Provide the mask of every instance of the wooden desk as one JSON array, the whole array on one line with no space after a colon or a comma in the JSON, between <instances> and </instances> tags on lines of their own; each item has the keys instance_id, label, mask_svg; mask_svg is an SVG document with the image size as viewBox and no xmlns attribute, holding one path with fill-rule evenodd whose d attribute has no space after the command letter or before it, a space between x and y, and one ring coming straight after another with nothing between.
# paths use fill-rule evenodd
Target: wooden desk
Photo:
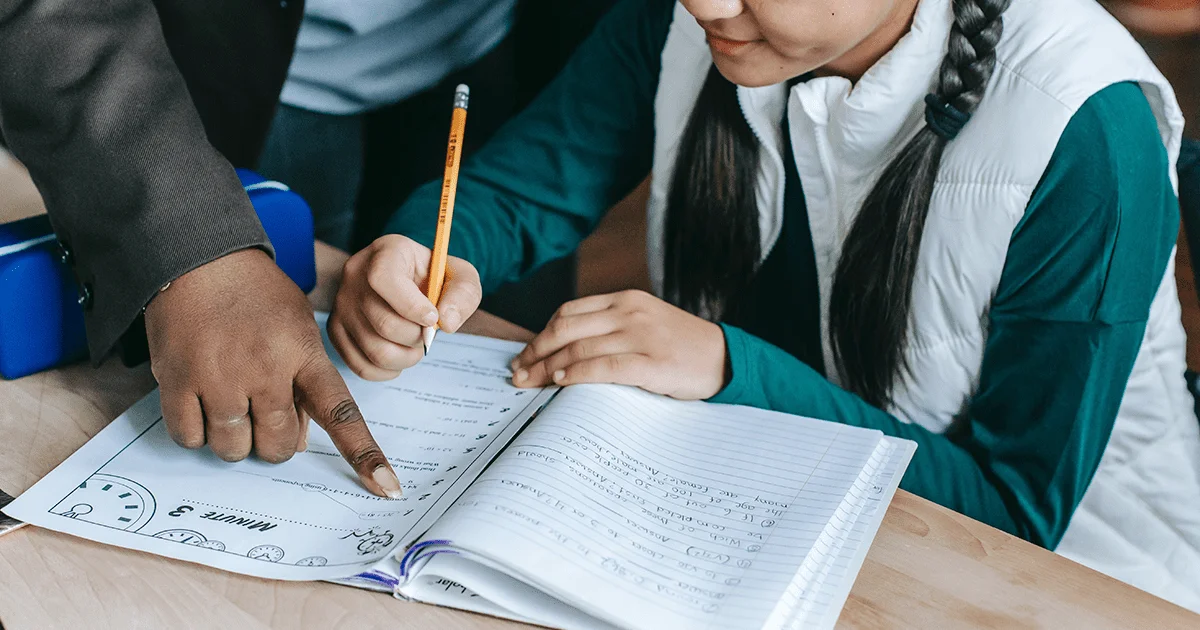
<instances>
[{"instance_id":1,"label":"wooden desk","mask_svg":"<svg viewBox=\"0 0 1200 630\"><path fill-rule=\"evenodd\" d=\"M496 630L522 626L477 615L395 600L384 595L330 584L268 581L103 545L27 526L0 539L0 620L7 630L218 627L227 628L298 628ZM840 620L840 628L1198 628L1199 616L903 491L892 503ZM0 489L14 495L23 492L155 385L146 366L130 371L111 361L96 371L82 364L9 382L0 381ZM324 246L319 251L319 288L311 297L318 308L330 303L345 255ZM520 340L530 333L482 313L467 324L472 332Z\"/></svg>"}]
</instances>

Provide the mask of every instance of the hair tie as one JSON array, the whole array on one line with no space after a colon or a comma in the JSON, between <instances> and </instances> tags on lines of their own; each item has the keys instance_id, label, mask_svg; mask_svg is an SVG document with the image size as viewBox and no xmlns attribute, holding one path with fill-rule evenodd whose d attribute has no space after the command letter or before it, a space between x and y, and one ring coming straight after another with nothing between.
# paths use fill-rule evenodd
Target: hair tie
<instances>
[{"instance_id":1,"label":"hair tie","mask_svg":"<svg viewBox=\"0 0 1200 630\"><path fill-rule=\"evenodd\" d=\"M934 94L928 94L925 98L926 108L925 117L928 125L934 132L948 141L954 140L971 118L970 114L965 113L952 105L944 102Z\"/></svg>"}]
</instances>

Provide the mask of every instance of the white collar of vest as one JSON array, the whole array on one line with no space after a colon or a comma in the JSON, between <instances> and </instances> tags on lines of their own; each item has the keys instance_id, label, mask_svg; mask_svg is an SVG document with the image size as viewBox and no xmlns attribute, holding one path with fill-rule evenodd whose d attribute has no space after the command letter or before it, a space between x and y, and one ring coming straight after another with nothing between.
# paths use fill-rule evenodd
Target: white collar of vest
<instances>
[{"instance_id":1,"label":"white collar of vest","mask_svg":"<svg viewBox=\"0 0 1200 630\"><path fill-rule=\"evenodd\" d=\"M838 155L831 156L840 166L873 172L887 162L924 122L924 96L934 90L938 71L945 55L953 16L950 0L922 0L919 4L910 31L854 84L840 76L817 77L791 87L790 95L785 83L757 88L738 87L738 94L744 115L769 156L781 156L783 147L781 124L786 106L788 117L804 116L820 127L828 127L839 136L832 139Z\"/></svg>"},{"instance_id":2,"label":"white collar of vest","mask_svg":"<svg viewBox=\"0 0 1200 630\"><path fill-rule=\"evenodd\" d=\"M946 50L952 18L951 0L920 0L910 31L854 85L843 77L817 77L788 89L786 82L758 88L739 87L737 92L743 115L762 146L762 163L756 184L762 253L766 257L782 230L784 171L782 125L785 109L792 124L793 147L813 145L811 127L819 127L823 166L849 181L860 182L863 196L877 175L924 122L924 95L930 92ZM651 284L657 292L662 290L661 250L665 198L684 125L713 60L703 30L682 5L677 3L670 35L663 52L663 71L656 100L656 127L655 170L651 194L648 234ZM807 126L808 137L798 138Z\"/></svg>"}]
</instances>

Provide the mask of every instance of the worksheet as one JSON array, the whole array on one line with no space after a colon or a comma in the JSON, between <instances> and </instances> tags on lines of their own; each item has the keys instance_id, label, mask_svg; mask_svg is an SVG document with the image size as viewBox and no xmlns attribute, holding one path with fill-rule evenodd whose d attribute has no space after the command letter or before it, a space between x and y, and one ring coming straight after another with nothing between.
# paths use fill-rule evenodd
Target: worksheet
<instances>
[{"instance_id":1,"label":"worksheet","mask_svg":"<svg viewBox=\"0 0 1200 630\"><path fill-rule=\"evenodd\" d=\"M359 405L372 432L400 478L405 495L396 501L368 494L324 432L314 422L310 428L309 448L284 464L271 465L252 458L232 464L220 460L208 448L192 451L174 445L167 432L156 391L141 400L3 511L12 516L38 526L98 541L267 578L296 581L353 577L416 539L459 497L487 465L554 394L553 389L520 389L511 385L508 364L523 344L461 334L439 334L429 356L394 380L378 384L359 379L344 365L326 338L326 347Z\"/></svg>"}]
</instances>

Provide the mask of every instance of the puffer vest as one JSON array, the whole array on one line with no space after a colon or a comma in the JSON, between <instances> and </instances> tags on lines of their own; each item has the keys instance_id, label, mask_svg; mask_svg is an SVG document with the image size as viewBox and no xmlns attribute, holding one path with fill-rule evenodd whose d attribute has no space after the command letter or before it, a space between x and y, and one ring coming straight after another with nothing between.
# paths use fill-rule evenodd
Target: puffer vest
<instances>
[{"instance_id":1,"label":"puffer vest","mask_svg":"<svg viewBox=\"0 0 1200 630\"><path fill-rule=\"evenodd\" d=\"M942 433L964 412L978 382L986 339L989 307L998 287L1011 237L1069 121L1090 96L1119 81L1139 83L1153 110L1172 166L1178 158L1183 119L1171 88L1130 35L1093 0L1014 0L1007 13L995 71L980 107L958 138L947 146L936 182L915 276L909 340L904 352L911 372L897 384L889 412L903 420ZM1151 307L1147 328L1107 448L1094 478L1072 518L1056 552L1186 607L1200 611L1200 430L1184 380L1186 346L1171 259ZM742 111L762 146L756 185L763 256L776 244L783 220L784 178L782 121L786 111L796 167L803 186L813 238L820 294L825 365L835 365L829 335L828 306L840 250L867 193L896 154L924 125L924 96L933 90L953 19L950 0L922 0L909 33L855 85L841 77L816 78L800 84L737 89ZM680 140L712 61L703 30L679 4L662 55L662 69L655 102L655 147L652 186L648 209L648 257L652 286L661 296L663 281L663 233L667 197Z\"/></svg>"}]
</instances>

